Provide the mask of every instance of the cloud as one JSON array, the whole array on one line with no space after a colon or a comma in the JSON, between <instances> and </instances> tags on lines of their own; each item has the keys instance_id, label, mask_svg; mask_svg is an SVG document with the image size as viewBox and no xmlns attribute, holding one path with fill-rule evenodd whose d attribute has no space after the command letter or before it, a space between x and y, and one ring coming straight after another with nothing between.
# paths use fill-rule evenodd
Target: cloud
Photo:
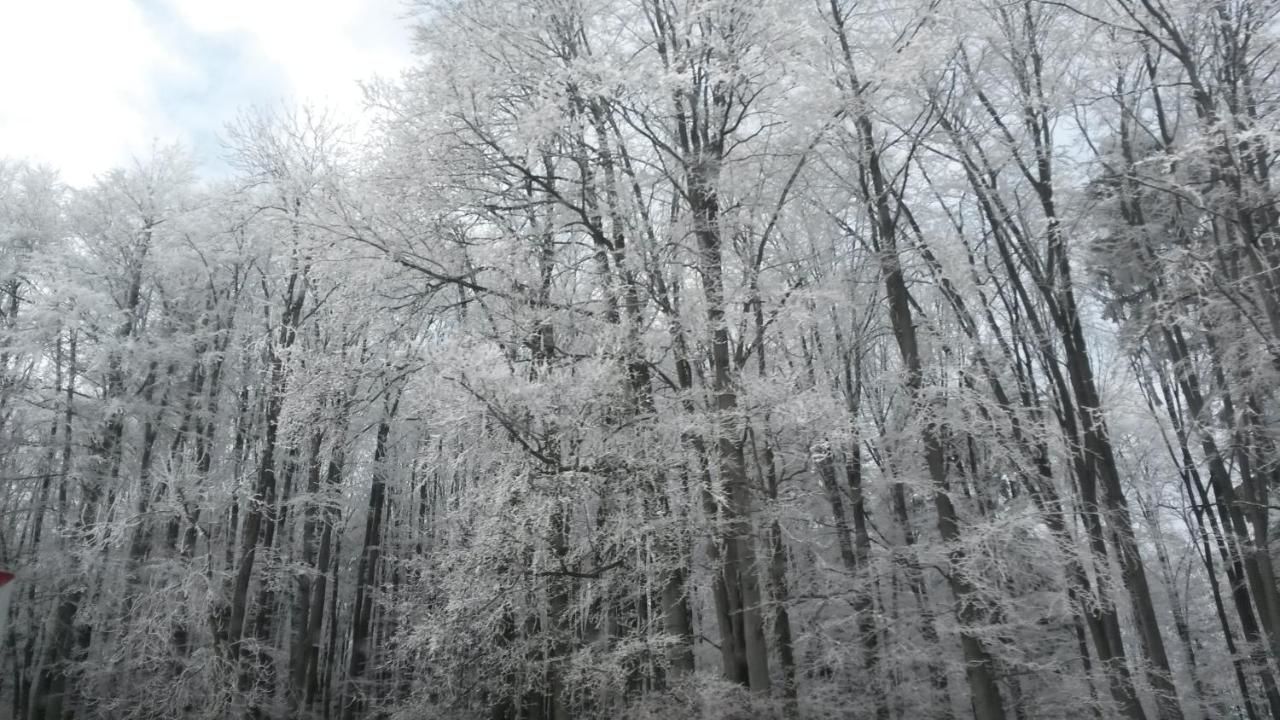
<instances>
[{"instance_id":1,"label":"cloud","mask_svg":"<svg viewBox=\"0 0 1280 720\"><path fill-rule=\"evenodd\" d=\"M127 157L122 149L145 147L151 133L166 130L146 114L154 99L148 81L152 67L180 66L182 62L152 38L144 14L130 0L45 0L41 2L5 2L0 12L0 92L0 154L29 157L59 167L67 178L77 183Z\"/></svg>"},{"instance_id":2,"label":"cloud","mask_svg":"<svg viewBox=\"0 0 1280 720\"><path fill-rule=\"evenodd\" d=\"M372 74L394 72L407 60L408 32L400 18L400 0L219 0L169 0L166 4L195 31L214 34L233 34L246 37L269 65L283 73L291 100L348 107L358 105L360 98L358 82Z\"/></svg>"},{"instance_id":3,"label":"cloud","mask_svg":"<svg viewBox=\"0 0 1280 720\"><path fill-rule=\"evenodd\" d=\"M42 0L0 4L0 139L0 156L25 157L57 167L67 181L78 185L134 156L145 156L154 142L181 142L195 149L209 168L216 165L218 132L242 107L283 101L328 106L349 117L357 114L362 98L358 83L376 74L392 75L410 63L409 34L398 0Z\"/></svg>"}]
</instances>

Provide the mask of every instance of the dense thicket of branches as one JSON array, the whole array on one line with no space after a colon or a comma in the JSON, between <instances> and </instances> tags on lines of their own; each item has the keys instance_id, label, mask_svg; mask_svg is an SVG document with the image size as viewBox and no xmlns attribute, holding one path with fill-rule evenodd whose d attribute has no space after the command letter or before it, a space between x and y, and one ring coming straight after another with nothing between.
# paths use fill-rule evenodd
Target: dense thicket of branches
<instances>
[{"instance_id":1,"label":"dense thicket of branches","mask_svg":"<svg viewBox=\"0 0 1280 720\"><path fill-rule=\"evenodd\" d=\"M1275 0L908 0L421 0L418 67L370 93L372 130L358 138L319 113L250 113L226 133L234 178L199 184L182 152L168 149L78 190L23 162L0 163L0 562L20 572L0 653L0 715L18 718L419 718L559 720L574 718L1280 718L1280 593L1271 547L1273 489L1280 490L1280 217L1270 173L1280 140Z\"/></svg>"}]
</instances>

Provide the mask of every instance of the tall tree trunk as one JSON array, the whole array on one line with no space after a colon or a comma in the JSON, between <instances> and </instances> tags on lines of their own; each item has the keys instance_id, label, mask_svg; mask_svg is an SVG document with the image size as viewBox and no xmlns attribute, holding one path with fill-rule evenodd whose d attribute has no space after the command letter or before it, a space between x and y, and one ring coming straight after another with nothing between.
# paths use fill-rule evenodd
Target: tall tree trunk
<instances>
[{"instance_id":1,"label":"tall tree trunk","mask_svg":"<svg viewBox=\"0 0 1280 720\"><path fill-rule=\"evenodd\" d=\"M306 267L296 267L288 280L277 340L269 347L270 369L265 396L263 424L264 433L259 456L256 481L244 520L239 555L232 587L227 637L231 654L239 666L237 687L241 693L248 693L255 685L253 666L256 658L252 657L245 641L245 627L249 606L249 590L259 552L269 552L271 548L262 541L271 538L275 526L277 499L277 455L280 425L288 383L287 361L296 338L307 288ZM248 709L250 717L256 716L258 710L252 703ZM259 607L257 611L269 613L269 608Z\"/></svg>"},{"instance_id":2,"label":"tall tree trunk","mask_svg":"<svg viewBox=\"0 0 1280 720\"><path fill-rule=\"evenodd\" d=\"M909 292L903 274L897 244L896 214L891 207L890 193L875 144L873 127L869 115L860 112L855 119L862 155L861 161L868 180L867 202L870 206L874 236L878 244L880 270L886 293L892 329L905 370L905 381L915 415L920 421L920 433L939 532L948 549L949 567L948 582L957 604L957 618L963 627L971 627L982 622L982 612L975 599L974 586L961 572L966 554L959 544L961 529L959 516L952 502L937 421L932 417L933 407L924 386L923 366ZM977 720L1003 720L1005 713L992 657L977 634L970 630L961 630L961 642L973 712ZM855 75L843 25L843 16L833 1L833 17L844 52L851 89L863 87ZM901 502L895 496L895 506Z\"/></svg>"},{"instance_id":3,"label":"tall tree trunk","mask_svg":"<svg viewBox=\"0 0 1280 720\"><path fill-rule=\"evenodd\" d=\"M386 502L388 467L387 459L392 419L398 405L398 400L387 408L386 415L378 425L375 442L372 483L369 496L364 537L357 572L351 626L351 645L350 660L342 709L342 720L354 720L365 710L368 697L363 683L372 655L370 643L382 551L384 514Z\"/></svg>"}]
</instances>

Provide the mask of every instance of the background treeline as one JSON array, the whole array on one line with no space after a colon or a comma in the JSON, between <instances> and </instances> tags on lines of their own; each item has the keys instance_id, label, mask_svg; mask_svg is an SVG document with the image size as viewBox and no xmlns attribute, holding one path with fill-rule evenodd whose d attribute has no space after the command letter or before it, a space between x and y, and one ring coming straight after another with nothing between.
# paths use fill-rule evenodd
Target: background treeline
<instances>
[{"instance_id":1,"label":"background treeline","mask_svg":"<svg viewBox=\"0 0 1280 720\"><path fill-rule=\"evenodd\" d=\"M422 0L417 7L419 64L371 90L366 131L305 110L249 113L227 129L231 178L198 182L183 151L166 149L79 190L22 161L0 163L0 563L20 572L0 650L0 715L18 718L402 718L560 720L599 718L1280 719L1280 591L1271 549L1273 489L1280 489L1280 214L1270 173L1279 146L1276 0Z\"/></svg>"}]
</instances>

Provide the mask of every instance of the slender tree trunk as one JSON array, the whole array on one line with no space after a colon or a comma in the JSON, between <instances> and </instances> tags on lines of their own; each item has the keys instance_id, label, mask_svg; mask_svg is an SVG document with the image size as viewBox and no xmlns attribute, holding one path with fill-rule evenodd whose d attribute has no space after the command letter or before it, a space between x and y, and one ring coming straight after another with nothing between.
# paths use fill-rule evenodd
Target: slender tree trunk
<instances>
[{"instance_id":1,"label":"slender tree trunk","mask_svg":"<svg viewBox=\"0 0 1280 720\"><path fill-rule=\"evenodd\" d=\"M382 552L384 514L386 502L390 424L398 403L393 403L378 427L376 435L372 483L369 496L364 538L357 571L351 628L351 653L342 710L342 720L353 720L364 712L368 699L363 681L372 657L370 642L374 614L375 596Z\"/></svg>"},{"instance_id":2,"label":"slender tree trunk","mask_svg":"<svg viewBox=\"0 0 1280 720\"><path fill-rule=\"evenodd\" d=\"M298 268L289 278L277 341L270 348L270 373L265 393L264 432L258 463L256 483L245 515L239 555L232 587L227 639L232 656L239 665L238 689L241 693L248 694L256 684L253 668L255 662L244 639L246 620L249 608L249 590L259 552L269 552L275 525L277 504L277 455L280 425L288 382L286 358L294 344L306 294L305 268ZM256 717L259 711L255 703L249 703L248 712L250 717ZM271 607L259 607L257 612L270 615ZM264 596L265 600L272 601L272 596Z\"/></svg>"}]
</instances>

